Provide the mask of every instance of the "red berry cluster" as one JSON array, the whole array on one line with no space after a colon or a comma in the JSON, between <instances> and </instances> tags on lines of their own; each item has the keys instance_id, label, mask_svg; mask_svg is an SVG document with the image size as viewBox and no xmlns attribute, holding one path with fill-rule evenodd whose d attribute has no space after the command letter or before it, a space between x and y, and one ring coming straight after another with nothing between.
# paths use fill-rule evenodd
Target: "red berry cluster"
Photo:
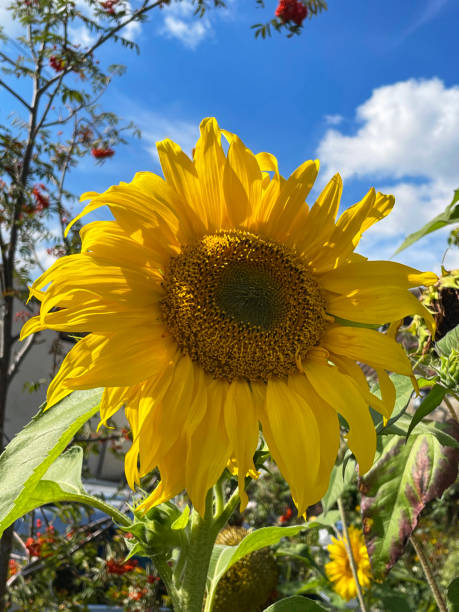
<instances>
[{"instance_id":1,"label":"red berry cluster","mask_svg":"<svg viewBox=\"0 0 459 612\"><path fill-rule=\"evenodd\" d=\"M159 581L160 579L160 577L158 576L148 575L147 578L147 582L150 584L154 584L154 583Z\"/></svg>"},{"instance_id":2,"label":"red berry cluster","mask_svg":"<svg viewBox=\"0 0 459 612\"><path fill-rule=\"evenodd\" d=\"M57 72L62 72L65 68L65 60L54 55L51 55L49 59L49 63L52 68Z\"/></svg>"},{"instance_id":3,"label":"red berry cluster","mask_svg":"<svg viewBox=\"0 0 459 612\"><path fill-rule=\"evenodd\" d=\"M291 508L287 507L284 513L284 514L279 517L279 523L283 523L282 524L287 522L292 518L293 512Z\"/></svg>"},{"instance_id":4,"label":"red berry cluster","mask_svg":"<svg viewBox=\"0 0 459 612\"><path fill-rule=\"evenodd\" d=\"M93 147L91 150L91 154L97 159L102 159L106 158L111 157L114 155L115 151L109 147Z\"/></svg>"},{"instance_id":5,"label":"red berry cluster","mask_svg":"<svg viewBox=\"0 0 459 612\"><path fill-rule=\"evenodd\" d=\"M49 207L49 199L47 195L42 193L43 190L46 190L46 187L41 183L35 185L32 190L33 195L35 200L35 209L37 212L41 212Z\"/></svg>"},{"instance_id":6,"label":"red berry cluster","mask_svg":"<svg viewBox=\"0 0 459 612\"><path fill-rule=\"evenodd\" d=\"M148 594L148 589L144 588L145 589L131 591L129 594L129 599L136 601L139 601L144 596Z\"/></svg>"},{"instance_id":7,"label":"red berry cluster","mask_svg":"<svg viewBox=\"0 0 459 612\"><path fill-rule=\"evenodd\" d=\"M32 315L28 312L23 310L19 311L18 310L15 314L15 317L16 321L22 321L23 323L27 321Z\"/></svg>"},{"instance_id":8,"label":"red berry cluster","mask_svg":"<svg viewBox=\"0 0 459 612\"><path fill-rule=\"evenodd\" d=\"M18 571L19 567L17 562L13 559L10 559L8 565L8 575L11 576L15 575Z\"/></svg>"},{"instance_id":9,"label":"red berry cluster","mask_svg":"<svg viewBox=\"0 0 459 612\"><path fill-rule=\"evenodd\" d=\"M65 248L61 245L60 247L59 245L52 247L46 248L46 251L48 255L56 258L60 258L66 254Z\"/></svg>"},{"instance_id":10,"label":"red berry cluster","mask_svg":"<svg viewBox=\"0 0 459 612\"><path fill-rule=\"evenodd\" d=\"M138 561L134 559L129 560L125 563L119 563L112 559L108 559L106 563L107 572L111 574L121 575L128 572L133 571L138 565Z\"/></svg>"},{"instance_id":11,"label":"red berry cluster","mask_svg":"<svg viewBox=\"0 0 459 612\"><path fill-rule=\"evenodd\" d=\"M30 537L25 541L25 545L31 557L46 557L52 555L52 546L55 541L54 532L55 530L53 525L49 525L46 529L46 535L43 535L38 531L35 538Z\"/></svg>"},{"instance_id":12,"label":"red berry cluster","mask_svg":"<svg viewBox=\"0 0 459 612\"><path fill-rule=\"evenodd\" d=\"M100 3L101 6L108 14L113 15L115 14L115 8L116 6L119 2L119 0L106 0Z\"/></svg>"},{"instance_id":13,"label":"red berry cluster","mask_svg":"<svg viewBox=\"0 0 459 612\"><path fill-rule=\"evenodd\" d=\"M294 22L296 25L300 26L307 15L307 8L301 1L297 0L280 0L277 8L274 14L281 19L283 23L290 21Z\"/></svg>"}]
</instances>

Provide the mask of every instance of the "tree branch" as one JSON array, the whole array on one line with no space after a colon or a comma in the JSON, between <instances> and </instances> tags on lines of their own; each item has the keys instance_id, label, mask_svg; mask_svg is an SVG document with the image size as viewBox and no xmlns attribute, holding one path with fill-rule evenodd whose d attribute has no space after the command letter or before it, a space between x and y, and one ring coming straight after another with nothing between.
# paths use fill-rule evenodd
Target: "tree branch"
<instances>
[{"instance_id":1,"label":"tree branch","mask_svg":"<svg viewBox=\"0 0 459 612\"><path fill-rule=\"evenodd\" d=\"M81 56L80 61L82 61L92 54L95 50L123 28L136 19L150 10L162 4L164 0L158 0L149 6L147 0L145 0L142 7L133 12L131 16L123 22L112 28L108 32L102 36ZM59 76L57 75L47 82L45 89L52 85L55 82L61 77L72 71L73 67L70 63Z\"/></svg>"},{"instance_id":2,"label":"tree branch","mask_svg":"<svg viewBox=\"0 0 459 612\"><path fill-rule=\"evenodd\" d=\"M36 338L36 333L27 338L14 358L11 363L8 370L8 384L10 384L12 379L17 372L19 367L28 353L32 347L34 343Z\"/></svg>"},{"instance_id":3,"label":"tree branch","mask_svg":"<svg viewBox=\"0 0 459 612\"><path fill-rule=\"evenodd\" d=\"M0 80L0 85L2 86L22 104L31 112L31 108L29 104L17 93L10 87L1 79Z\"/></svg>"}]
</instances>

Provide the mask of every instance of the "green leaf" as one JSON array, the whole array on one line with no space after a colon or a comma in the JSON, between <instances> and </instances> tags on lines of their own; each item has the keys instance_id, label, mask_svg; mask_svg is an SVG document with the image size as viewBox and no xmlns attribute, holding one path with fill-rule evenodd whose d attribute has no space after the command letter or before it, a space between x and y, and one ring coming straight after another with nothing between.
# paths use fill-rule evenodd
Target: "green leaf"
<instances>
[{"instance_id":1,"label":"green leaf","mask_svg":"<svg viewBox=\"0 0 459 612\"><path fill-rule=\"evenodd\" d=\"M406 612L408 608L407 605L407 601L403 597L397 596L390 596L388 597L381 597L381 603L383 604L385 612Z\"/></svg>"},{"instance_id":2,"label":"green leaf","mask_svg":"<svg viewBox=\"0 0 459 612\"><path fill-rule=\"evenodd\" d=\"M15 506L15 511L10 514L10 521L12 522L29 512L45 504L60 502L73 502L87 505L100 509L120 523L131 522L114 508L97 498L86 493L81 481L81 475L84 453L81 447L74 446L62 454L50 467L34 489Z\"/></svg>"},{"instance_id":3,"label":"green leaf","mask_svg":"<svg viewBox=\"0 0 459 612\"><path fill-rule=\"evenodd\" d=\"M459 577L455 577L451 582L448 587L447 596L452 605L451 612L459 612Z\"/></svg>"},{"instance_id":4,"label":"green leaf","mask_svg":"<svg viewBox=\"0 0 459 612\"><path fill-rule=\"evenodd\" d=\"M276 602L264 610L264 612L320 612L326 610L314 601L305 597L297 596L291 596Z\"/></svg>"},{"instance_id":5,"label":"green leaf","mask_svg":"<svg viewBox=\"0 0 459 612\"><path fill-rule=\"evenodd\" d=\"M459 448L459 441L450 434L450 422L448 421L444 423L436 421L421 421L416 427L415 435L426 434L430 434L435 436L441 445L450 447ZM406 437L411 420L411 418L407 415L403 415L398 421L396 425L392 425L385 428L381 432L384 436L391 435Z\"/></svg>"},{"instance_id":6,"label":"green leaf","mask_svg":"<svg viewBox=\"0 0 459 612\"><path fill-rule=\"evenodd\" d=\"M458 351L459 343L459 325L458 325L448 332L445 336L435 343L435 349L444 356L448 357L453 349Z\"/></svg>"},{"instance_id":7,"label":"green leaf","mask_svg":"<svg viewBox=\"0 0 459 612\"><path fill-rule=\"evenodd\" d=\"M447 389L441 385L435 384L417 409L412 419L407 432L407 438L408 438L416 425L426 416L439 406L447 392Z\"/></svg>"},{"instance_id":8,"label":"green leaf","mask_svg":"<svg viewBox=\"0 0 459 612\"><path fill-rule=\"evenodd\" d=\"M97 413L102 394L102 389L75 392L48 410L41 409L31 421L8 445L0 458L0 534L19 517L28 511L28 500L53 463L67 446L84 423Z\"/></svg>"},{"instance_id":9,"label":"green leaf","mask_svg":"<svg viewBox=\"0 0 459 612\"><path fill-rule=\"evenodd\" d=\"M325 495L322 499L323 513L327 514L330 508L336 503L338 499L347 489L356 477L355 464L354 462L348 462L343 470L341 464L333 467L330 477L329 487Z\"/></svg>"},{"instance_id":10,"label":"green leaf","mask_svg":"<svg viewBox=\"0 0 459 612\"><path fill-rule=\"evenodd\" d=\"M453 199L444 211L431 220L419 230L409 235L395 252L394 255L399 253L426 235L438 230L447 225L459 222L459 204L455 206L455 205L459 200L459 189L456 188Z\"/></svg>"},{"instance_id":11,"label":"green leaf","mask_svg":"<svg viewBox=\"0 0 459 612\"><path fill-rule=\"evenodd\" d=\"M413 384L409 377L397 374L391 374L390 378L396 390L396 400L392 414L386 425L388 427L396 422L404 413L414 392ZM383 420L381 415L377 415L377 419L380 424L378 428L382 428ZM372 391L379 391L379 385L376 385Z\"/></svg>"},{"instance_id":12,"label":"green leaf","mask_svg":"<svg viewBox=\"0 0 459 612\"><path fill-rule=\"evenodd\" d=\"M186 505L183 511L177 519L172 523L171 528L171 529L175 530L179 530L184 529L187 525L189 520L190 512L190 506Z\"/></svg>"},{"instance_id":13,"label":"green leaf","mask_svg":"<svg viewBox=\"0 0 459 612\"><path fill-rule=\"evenodd\" d=\"M298 534L302 531L321 526L320 520L305 524L286 527L279 527L275 526L262 528L252 532L245 536L243 540L236 546L223 546L219 545L215 546L212 555L208 575L208 597L211 603L214 596L217 585L222 576L240 559L254 551L276 544L284 537L291 537Z\"/></svg>"},{"instance_id":14,"label":"green leaf","mask_svg":"<svg viewBox=\"0 0 459 612\"><path fill-rule=\"evenodd\" d=\"M439 498L443 493L456 479L458 467L459 450L451 447L443 447L433 433L413 433L408 440L395 436L390 438L379 458L367 474L360 478L359 488L362 495L361 504L365 537L374 575L377 580L382 579L402 555L409 537L417 525L419 515L427 503L435 498ZM446 434L459 441L459 424L451 420L444 424Z\"/></svg>"}]
</instances>

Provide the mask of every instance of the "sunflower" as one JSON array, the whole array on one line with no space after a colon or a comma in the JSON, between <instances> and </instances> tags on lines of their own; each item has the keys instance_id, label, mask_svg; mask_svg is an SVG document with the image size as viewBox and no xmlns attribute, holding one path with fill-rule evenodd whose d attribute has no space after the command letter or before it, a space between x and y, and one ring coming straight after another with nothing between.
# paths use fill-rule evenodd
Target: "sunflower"
<instances>
[{"instance_id":1,"label":"sunflower","mask_svg":"<svg viewBox=\"0 0 459 612\"><path fill-rule=\"evenodd\" d=\"M276 157L268 153L253 154L236 135L220 129L213 117L202 121L192 160L168 138L156 144L165 179L147 171L136 174L131 183L121 183L102 193L84 193L81 200L91 200L73 222L104 205L109 207L114 220L90 222L81 229L82 253L61 258L32 285L31 295L41 301L40 314L26 322L21 337L45 329L88 333L70 350L49 387L46 404L51 407L75 389L105 388L100 410L102 424L124 406L134 439L125 461L126 476L131 487L157 466L162 480L141 507L150 508L186 490L196 509L203 514L206 494L229 464L237 473L243 509L248 501L243 482L247 474L256 476L253 456L259 440L259 423L273 457L287 481L300 514L324 495L340 441L339 412L348 424L347 441L364 474L372 464L377 440L369 406L389 417L396 395L386 370L413 375L407 355L391 336L363 326L393 322L418 313L432 325L432 316L407 289L436 282L436 276L392 262L369 261L353 252L363 232L390 212L395 198L370 190L362 200L344 211L336 222L342 188L340 175L334 176L310 209L305 201L318 172L318 161L306 161L285 180L279 173ZM381 398L371 394L358 361L375 368L382 392ZM222 148L222 134L229 144L227 152Z\"/></svg>"},{"instance_id":2,"label":"sunflower","mask_svg":"<svg viewBox=\"0 0 459 612\"><path fill-rule=\"evenodd\" d=\"M344 537L340 536L339 538L332 537L332 543L328 547L331 561L325 565L325 570L328 577L334 584L335 591L345 600L349 600L357 595L356 583L353 576L345 544ZM371 570L369 558L362 531L351 525L348 529L349 537L360 586L364 589L370 585L371 574Z\"/></svg>"}]
</instances>

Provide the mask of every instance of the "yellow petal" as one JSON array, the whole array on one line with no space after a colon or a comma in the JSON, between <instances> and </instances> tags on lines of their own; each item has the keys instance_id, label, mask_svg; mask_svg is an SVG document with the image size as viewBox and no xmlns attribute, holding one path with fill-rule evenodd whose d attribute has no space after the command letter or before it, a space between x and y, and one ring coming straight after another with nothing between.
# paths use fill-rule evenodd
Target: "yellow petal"
<instances>
[{"instance_id":1,"label":"yellow petal","mask_svg":"<svg viewBox=\"0 0 459 612\"><path fill-rule=\"evenodd\" d=\"M145 512L152 507L169 500L179 494L185 487L184 467L186 459L187 446L184 437L177 439L167 454L162 458L158 464L161 476L161 481L155 489L142 503L137 506L136 510Z\"/></svg>"},{"instance_id":2,"label":"yellow petal","mask_svg":"<svg viewBox=\"0 0 459 612\"><path fill-rule=\"evenodd\" d=\"M65 331L73 333L92 332L102 333L107 332L117 332L120 328L120 323L127 327L139 327L157 324L160 316L158 307L151 307L143 309L130 309L123 305L112 303L105 303L98 300L93 300L79 305L74 308L64 308L50 312L44 311L41 318L40 329L52 329L58 331ZM31 333L29 329L24 331Z\"/></svg>"},{"instance_id":3,"label":"yellow petal","mask_svg":"<svg viewBox=\"0 0 459 612\"><path fill-rule=\"evenodd\" d=\"M130 393L130 387L112 387L104 389L104 391L100 407L100 412L101 420L97 429L98 429L108 421L124 404Z\"/></svg>"},{"instance_id":4,"label":"yellow petal","mask_svg":"<svg viewBox=\"0 0 459 612\"><path fill-rule=\"evenodd\" d=\"M223 408L228 384L220 381L213 381L208 388L208 408L206 418L202 419L189 440L188 449L185 465L186 475L186 488L193 505L202 517L205 512L205 501L208 490L215 484L225 468L231 453L231 448L225 426Z\"/></svg>"},{"instance_id":5,"label":"yellow petal","mask_svg":"<svg viewBox=\"0 0 459 612\"><path fill-rule=\"evenodd\" d=\"M95 221L82 227L80 234L82 243L80 252L89 254L100 260L107 260L116 266L121 262L128 267L146 267L161 268L174 252L156 243L155 250L132 239L121 227L116 221ZM122 261L119 255L123 252Z\"/></svg>"},{"instance_id":6,"label":"yellow petal","mask_svg":"<svg viewBox=\"0 0 459 612\"><path fill-rule=\"evenodd\" d=\"M27 320L21 328L20 337L19 339L22 341L28 336L34 333L36 333L44 329L45 329L45 325L42 324L39 316L34 316Z\"/></svg>"},{"instance_id":7,"label":"yellow petal","mask_svg":"<svg viewBox=\"0 0 459 612\"><path fill-rule=\"evenodd\" d=\"M396 390L394 385L392 381L384 369L380 368L376 368L376 372L378 377L382 400L386 408L386 412L384 415L385 419L390 418L394 408L396 399Z\"/></svg>"},{"instance_id":8,"label":"yellow petal","mask_svg":"<svg viewBox=\"0 0 459 612\"><path fill-rule=\"evenodd\" d=\"M364 262L346 264L323 274L318 279L320 286L329 291L347 294L356 289L367 289L394 286L405 288L416 287L421 285L429 286L437 282L438 276L432 272L421 272L415 269L395 262L383 261L368 261Z\"/></svg>"},{"instance_id":9,"label":"yellow petal","mask_svg":"<svg viewBox=\"0 0 459 612\"><path fill-rule=\"evenodd\" d=\"M318 159L315 161L306 161L293 172L285 183L282 185L279 196L275 204L264 229L269 236L277 240L285 241L292 234L291 240L294 240L297 234L302 234L305 229L306 215L308 209L305 200L311 189L317 176L319 165Z\"/></svg>"},{"instance_id":10,"label":"yellow petal","mask_svg":"<svg viewBox=\"0 0 459 612\"><path fill-rule=\"evenodd\" d=\"M314 486L309 492L311 503L315 503L321 499L326 492L328 488L331 471L336 460L340 444L340 432L339 423L336 411L319 396L314 390L312 386L304 375L294 375L289 377L288 385L304 399L312 409L318 428L320 439L320 457L319 468Z\"/></svg>"},{"instance_id":11,"label":"yellow petal","mask_svg":"<svg viewBox=\"0 0 459 612\"><path fill-rule=\"evenodd\" d=\"M99 336L91 334L77 342L64 359L58 372L49 385L47 392L47 410L72 392L70 388L66 387L64 383L69 376L77 376L85 372L90 365L92 360L93 353L100 346L101 340Z\"/></svg>"},{"instance_id":12,"label":"yellow petal","mask_svg":"<svg viewBox=\"0 0 459 612\"><path fill-rule=\"evenodd\" d=\"M248 472L256 471L253 462L253 456L257 448L259 427L258 420L249 385L244 381L235 381L230 384L225 400L224 414L226 429L228 436L238 468L238 484L241 501L240 506L240 512L244 511L248 501L244 485L245 477Z\"/></svg>"},{"instance_id":13,"label":"yellow petal","mask_svg":"<svg viewBox=\"0 0 459 612\"><path fill-rule=\"evenodd\" d=\"M202 199L206 210L208 222L207 230L211 231L215 231L222 228L222 221L225 215L225 201L223 193L222 179L226 160L221 143L221 134L217 122L214 118L207 118L202 121L200 127L201 135L196 144L194 155L194 163L198 175L201 188Z\"/></svg>"},{"instance_id":14,"label":"yellow petal","mask_svg":"<svg viewBox=\"0 0 459 612\"><path fill-rule=\"evenodd\" d=\"M348 444L358 461L361 475L369 470L373 462L376 449L376 435L374 425L366 403L359 391L357 386L351 378L339 372L337 367L314 361L309 361L304 364L305 374L318 395L326 399L329 404L346 419L349 426L348 439Z\"/></svg>"},{"instance_id":15,"label":"yellow petal","mask_svg":"<svg viewBox=\"0 0 459 612\"><path fill-rule=\"evenodd\" d=\"M370 329L356 327L338 326L332 326L326 330L321 339L321 345L333 352L367 364L374 368L381 368L393 371L408 376L412 375L412 370L410 362L402 347L391 338L384 334Z\"/></svg>"},{"instance_id":16,"label":"yellow petal","mask_svg":"<svg viewBox=\"0 0 459 612\"><path fill-rule=\"evenodd\" d=\"M147 400L147 393L142 400L146 402L144 410L149 411L155 406L155 419L154 424L148 427L149 433L142 431L142 436L151 456L164 456L178 437L184 435L188 424L184 410L188 410L193 401L195 385L195 374L197 367L189 357L185 355L178 358L173 369L171 382L164 387L161 401L159 401L158 391L154 386L148 394L151 398Z\"/></svg>"},{"instance_id":17,"label":"yellow petal","mask_svg":"<svg viewBox=\"0 0 459 612\"><path fill-rule=\"evenodd\" d=\"M242 219L252 212L256 210L261 200L262 194L262 174L255 156L236 135L230 135L226 132L223 133L230 139L230 144L227 157L229 167L225 168L224 184L225 192L225 197L229 212L232 207L237 206L235 213L236 218L240 217ZM245 196L239 205L235 204L235 199L239 194L241 190L239 186L241 186Z\"/></svg>"},{"instance_id":18,"label":"yellow petal","mask_svg":"<svg viewBox=\"0 0 459 612\"><path fill-rule=\"evenodd\" d=\"M387 286L373 289L356 290L346 295L329 296L327 311L331 314L351 321L374 324L382 324L401 319L407 316L417 314L423 318L431 330L434 326L434 321L432 315L413 294L398 287Z\"/></svg>"},{"instance_id":19,"label":"yellow petal","mask_svg":"<svg viewBox=\"0 0 459 612\"><path fill-rule=\"evenodd\" d=\"M194 231L198 234L202 234L207 227L207 215L201 191L198 174L194 164L182 150L179 146L170 140L167 139L157 143L157 148L161 164L167 183L175 190L179 197L194 213L193 217L189 220L193 225Z\"/></svg>"},{"instance_id":20,"label":"yellow petal","mask_svg":"<svg viewBox=\"0 0 459 612\"><path fill-rule=\"evenodd\" d=\"M166 338L161 337L162 326L158 326L158 331L152 326L143 328L140 333L133 333L130 327L108 335L91 334L97 342L96 346L81 345L80 351L87 351L87 366L84 373L70 372L63 384L70 389L89 389L95 387L131 386L151 377L163 370L172 357L176 349L176 344Z\"/></svg>"},{"instance_id":21,"label":"yellow petal","mask_svg":"<svg viewBox=\"0 0 459 612\"><path fill-rule=\"evenodd\" d=\"M359 365L353 360L343 356L330 353L329 359L333 363L345 374L351 377L357 385L362 396L370 407L386 417L390 415L393 409L393 403L390 407L385 404L383 400L372 393L370 391L367 379Z\"/></svg>"},{"instance_id":22,"label":"yellow petal","mask_svg":"<svg viewBox=\"0 0 459 612\"><path fill-rule=\"evenodd\" d=\"M320 460L320 437L317 422L305 398L291 390L283 380L269 379L267 386L265 409L260 414L264 438L268 444L271 453L281 472L289 484L299 514L303 514L307 507L316 500L311 500L310 493L315 484L319 470Z\"/></svg>"},{"instance_id":23,"label":"yellow petal","mask_svg":"<svg viewBox=\"0 0 459 612\"><path fill-rule=\"evenodd\" d=\"M374 206L376 201L376 194L374 189L372 188L361 201L344 211L338 220L335 228L327 244L321 249L316 252L311 258L311 264L316 273L320 273L336 267L341 263L345 262L352 253L361 236L362 229L362 225Z\"/></svg>"},{"instance_id":24,"label":"yellow petal","mask_svg":"<svg viewBox=\"0 0 459 612\"><path fill-rule=\"evenodd\" d=\"M298 230L298 236L296 239L296 247L303 257L307 259L319 249L328 241L335 228L335 219L338 212L342 191L342 180L339 174L336 174L329 182L316 201L309 212L304 230L301 234Z\"/></svg>"}]
</instances>

